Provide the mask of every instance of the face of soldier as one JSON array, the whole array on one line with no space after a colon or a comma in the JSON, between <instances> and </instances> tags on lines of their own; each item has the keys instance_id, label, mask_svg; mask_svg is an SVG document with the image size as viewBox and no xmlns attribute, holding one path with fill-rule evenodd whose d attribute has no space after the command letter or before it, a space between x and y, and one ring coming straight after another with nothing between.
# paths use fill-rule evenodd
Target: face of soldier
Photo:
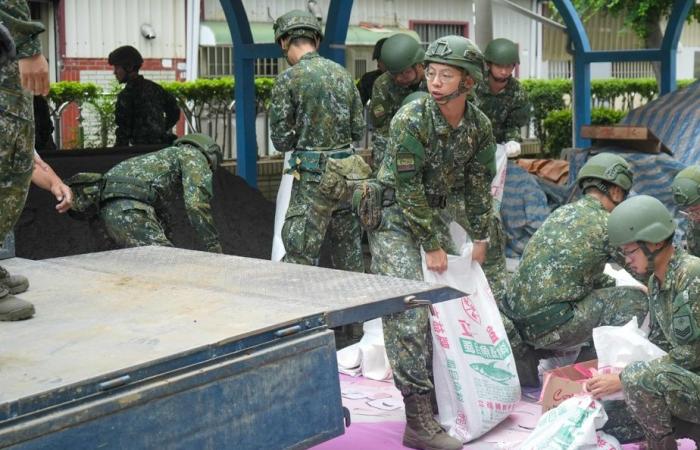
<instances>
[{"instance_id":1,"label":"face of soldier","mask_svg":"<svg viewBox=\"0 0 700 450\"><path fill-rule=\"evenodd\" d=\"M425 73L429 92L434 99L439 103L443 101L445 97L455 92L459 89L461 83L471 80L471 77L464 77L464 73L454 67L447 65L435 63L431 63L428 67ZM473 81L470 83L473 85Z\"/></svg>"},{"instance_id":2,"label":"face of soldier","mask_svg":"<svg viewBox=\"0 0 700 450\"><path fill-rule=\"evenodd\" d=\"M128 73L125 68L121 66L115 65L114 68L113 72L117 81L120 83L125 83L128 79Z\"/></svg>"},{"instance_id":3,"label":"face of soldier","mask_svg":"<svg viewBox=\"0 0 700 450\"><path fill-rule=\"evenodd\" d=\"M399 85L403 87L407 87L418 83L420 79L421 75L418 71L417 67L419 66L415 65L397 74L392 74L394 81Z\"/></svg>"},{"instance_id":4,"label":"face of soldier","mask_svg":"<svg viewBox=\"0 0 700 450\"><path fill-rule=\"evenodd\" d=\"M498 82L504 82L508 80L512 75L514 71L515 64L503 65L492 63L488 65L490 74L493 79Z\"/></svg>"},{"instance_id":5,"label":"face of soldier","mask_svg":"<svg viewBox=\"0 0 700 450\"><path fill-rule=\"evenodd\" d=\"M626 265L638 274L643 275L647 273L648 263L647 257L641 247L642 243L634 242L621 246L621 252L625 259Z\"/></svg>"}]
</instances>

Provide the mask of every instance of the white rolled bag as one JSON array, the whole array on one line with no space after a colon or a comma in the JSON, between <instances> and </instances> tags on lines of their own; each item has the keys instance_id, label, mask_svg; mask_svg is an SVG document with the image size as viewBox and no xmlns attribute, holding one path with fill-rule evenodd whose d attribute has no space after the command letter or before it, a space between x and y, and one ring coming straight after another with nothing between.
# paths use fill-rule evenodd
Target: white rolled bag
<instances>
[{"instance_id":1,"label":"white rolled bag","mask_svg":"<svg viewBox=\"0 0 700 450\"><path fill-rule=\"evenodd\" d=\"M433 343L433 371L440 423L450 435L466 443L486 433L508 416L514 409L521 396L520 387L512 351L493 295L480 265L471 259L472 244L466 242L466 232L457 223L451 223L451 230L454 241L461 249L460 256L448 255L448 270L441 274L427 270L423 254L423 273L425 281L447 285L470 295L432 305L430 321Z\"/></svg>"}]
</instances>

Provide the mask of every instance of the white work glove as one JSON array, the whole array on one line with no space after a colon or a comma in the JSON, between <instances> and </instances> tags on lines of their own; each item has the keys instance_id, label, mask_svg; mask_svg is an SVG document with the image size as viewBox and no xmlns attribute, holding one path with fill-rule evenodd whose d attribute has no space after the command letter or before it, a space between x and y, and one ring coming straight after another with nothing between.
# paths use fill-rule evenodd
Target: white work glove
<instances>
[{"instance_id":1,"label":"white work glove","mask_svg":"<svg viewBox=\"0 0 700 450\"><path fill-rule=\"evenodd\" d=\"M504 144L505 151L508 158L513 158L519 156L521 152L521 146L519 142L513 141L509 141Z\"/></svg>"}]
</instances>

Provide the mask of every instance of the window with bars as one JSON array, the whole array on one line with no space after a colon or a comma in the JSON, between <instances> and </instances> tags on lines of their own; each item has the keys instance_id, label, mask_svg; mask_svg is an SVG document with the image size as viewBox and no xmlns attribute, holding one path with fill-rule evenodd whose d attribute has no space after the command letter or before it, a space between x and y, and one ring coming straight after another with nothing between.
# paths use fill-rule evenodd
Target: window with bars
<instances>
[{"instance_id":1,"label":"window with bars","mask_svg":"<svg viewBox=\"0 0 700 450\"><path fill-rule=\"evenodd\" d=\"M357 79L366 73L367 73L367 61L364 59L356 59L354 62L354 75Z\"/></svg>"},{"instance_id":2,"label":"window with bars","mask_svg":"<svg viewBox=\"0 0 700 450\"><path fill-rule=\"evenodd\" d=\"M612 78L651 78L655 77L652 65L649 61L631 61L629 62L612 62L611 71Z\"/></svg>"},{"instance_id":3,"label":"window with bars","mask_svg":"<svg viewBox=\"0 0 700 450\"><path fill-rule=\"evenodd\" d=\"M468 22L445 22L423 21L409 21L409 28L416 32L419 36L422 44L425 49L432 42L440 37L448 35L456 35L468 37Z\"/></svg>"},{"instance_id":4,"label":"window with bars","mask_svg":"<svg viewBox=\"0 0 700 450\"><path fill-rule=\"evenodd\" d=\"M201 78L212 78L233 75L233 47L227 46L219 47L201 47L199 57L199 73ZM255 60L254 74L256 76L275 77L280 71L280 63L278 58L263 58Z\"/></svg>"}]
</instances>

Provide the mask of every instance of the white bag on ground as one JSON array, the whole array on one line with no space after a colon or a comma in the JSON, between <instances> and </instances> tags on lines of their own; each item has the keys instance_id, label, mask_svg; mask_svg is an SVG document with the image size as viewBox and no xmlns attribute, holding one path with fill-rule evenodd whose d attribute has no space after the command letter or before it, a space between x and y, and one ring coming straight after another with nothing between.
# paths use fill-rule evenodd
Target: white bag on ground
<instances>
[{"instance_id":1,"label":"white bag on ground","mask_svg":"<svg viewBox=\"0 0 700 450\"><path fill-rule=\"evenodd\" d=\"M357 376L361 375L367 378L380 381L386 381L391 380L392 374L391 368L385 348L383 333L383 328L381 318L377 318L363 323L363 336L359 342L342 349L337 352L337 356L339 372L353 376Z\"/></svg>"},{"instance_id":2,"label":"white bag on ground","mask_svg":"<svg viewBox=\"0 0 700 450\"><path fill-rule=\"evenodd\" d=\"M433 369L436 394L440 415L440 422L448 431L450 435L465 442L475 439L492 429L512 412L520 398L520 388L512 352L498 309L487 281L479 264L471 260L471 244L466 244L466 232L453 222L451 228L455 242L462 248L461 256L448 255L448 270L441 274L428 270L423 257L423 272L425 281L447 285L469 294L464 297L432 305L431 326L433 341Z\"/></svg>"},{"instance_id":3,"label":"white bag on ground","mask_svg":"<svg viewBox=\"0 0 700 450\"><path fill-rule=\"evenodd\" d=\"M614 373L619 373L629 364L636 361L650 361L666 355L666 352L648 340L646 332L638 327L636 317L624 326L606 326L594 328L592 332L594 344L598 358L598 372L603 374ZM622 391L602 398L605 400L620 400L624 399Z\"/></svg>"},{"instance_id":4,"label":"white bag on ground","mask_svg":"<svg viewBox=\"0 0 700 450\"><path fill-rule=\"evenodd\" d=\"M518 450L622 450L621 445L617 439L601 431L597 431L607 422L607 416L601 404L590 396L578 396L568 399L555 408L548 411L540 418L536 427L530 435L520 446Z\"/></svg>"},{"instance_id":5,"label":"white bag on ground","mask_svg":"<svg viewBox=\"0 0 700 450\"><path fill-rule=\"evenodd\" d=\"M284 173L289 167L289 160L292 152L286 152L284 156L283 172L276 200L276 208L271 259L273 261L281 261L286 253L282 239L281 234L290 200L293 181L293 176L288 174Z\"/></svg>"}]
</instances>

